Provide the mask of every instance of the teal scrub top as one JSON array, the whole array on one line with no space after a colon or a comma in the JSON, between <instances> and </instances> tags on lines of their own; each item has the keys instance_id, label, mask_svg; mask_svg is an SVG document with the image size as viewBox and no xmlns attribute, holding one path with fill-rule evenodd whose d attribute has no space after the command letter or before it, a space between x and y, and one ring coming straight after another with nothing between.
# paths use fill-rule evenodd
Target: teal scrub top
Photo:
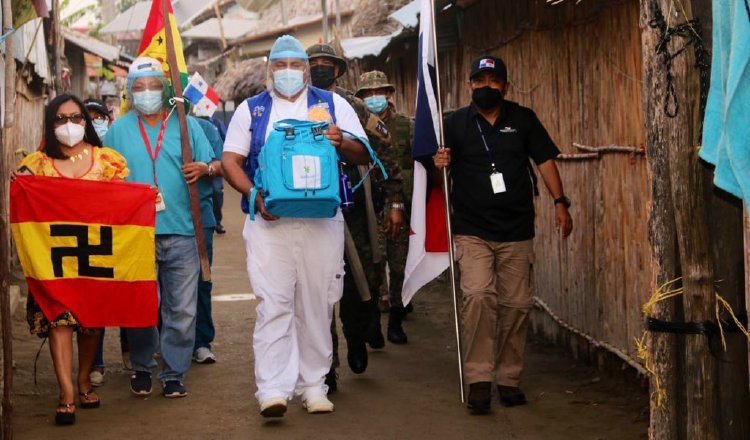
<instances>
[{"instance_id":1,"label":"teal scrub top","mask_svg":"<svg viewBox=\"0 0 750 440\"><path fill-rule=\"evenodd\" d=\"M138 122L138 117L135 111L130 111L114 122L105 136L103 144L119 152L127 161L131 173L125 181L154 185L158 187L163 197L166 209L156 214L156 235L178 235L191 236L195 234L191 216L188 187L182 173L182 150L178 115L173 113L168 119L161 150L154 164L142 137ZM198 123L193 118L187 118L188 130L192 148L193 160L199 162L210 162L213 158L212 148ZM155 149L161 124L151 127L143 121L143 125L152 149ZM156 173L156 183L153 177Z\"/></svg>"}]
</instances>

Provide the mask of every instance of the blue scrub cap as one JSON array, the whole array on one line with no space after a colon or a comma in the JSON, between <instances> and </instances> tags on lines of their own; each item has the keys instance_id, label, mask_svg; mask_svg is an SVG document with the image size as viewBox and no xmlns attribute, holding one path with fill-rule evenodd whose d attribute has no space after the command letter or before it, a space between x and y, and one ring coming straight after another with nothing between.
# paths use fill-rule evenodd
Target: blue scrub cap
<instances>
[{"instance_id":1,"label":"blue scrub cap","mask_svg":"<svg viewBox=\"0 0 750 440\"><path fill-rule=\"evenodd\" d=\"M301 43L295 38L289 35L283 35L277 39L272 47L269 58L271 60L286 58L296 58L305 60L309 60L307 54Z\"/></svg>"},{"instance_id":2,"label":"blue scrub cap","mask_svg":"<svg viewBox=\"0 0 750 440\"><path fill-rule=\"evenodd\" d=\"M153 58L147 57L138 57L130 66L128 74L128 79L132 79L132 80L143 77L164 77L164 73L161 62Z\"/></svg>"}]
</instances>

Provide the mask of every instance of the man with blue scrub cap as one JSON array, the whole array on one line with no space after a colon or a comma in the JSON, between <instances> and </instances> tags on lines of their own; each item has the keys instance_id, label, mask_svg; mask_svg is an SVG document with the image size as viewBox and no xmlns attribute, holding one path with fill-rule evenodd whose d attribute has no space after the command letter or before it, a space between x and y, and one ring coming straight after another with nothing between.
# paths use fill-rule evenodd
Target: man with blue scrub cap
<instances>
[{"instance_id":1,"label":"man with blue scrub cap","mask_svg":"<svg viewBox=\"0 0 750 440\"><path fill-rule=\"evenodd\" d=\"M328 388L323 382L332 362L332 345L330 327L334 305L342 295L344 275L344 225L341 210L332 218L279 218L266 211L263 197L259 192L255 199L245 203L243 208L247 213L251 208L258 213L254 221L246 219L243 233L247 252L247 268L253 291L259 300L253 339L257 393L261 414L266 417L280 417L286 412L288 400L299 394L308 413L325 413L334 411L334 404L327 399ZM341 128L363 138L367 138L352 107L342 98L334 93L311 86L307 53L297 39L287 35L276 40L269 55L267 91L244 101L237 109L228 127L222 160L226 180L246 197L251 193L259 148L251 149L253 143L265 144L275 122L283 119L314 120L327 119L331 124L325 134L345 161L366 165L370 157L361 143L343 136Z\"/></svg>"},{"instance_id":2,"label":"man with blue scrub cap","mask_svg":"<svg viewBox=\"0 0 750 440\"><path fill-rule=\"evenodd\" d=\"M209 162L213 160L213 151L202 129L193 118L187 118L188 131L192 148L192 162L183 163L179 120L167 100L168 85L160 61L143 56L134 61L128 73L127 92L133 109L113 123L103 140L104 144L116 150L125 157L131 170L127 181L152 185L158 192L156 203L156 257L159 286L161 328L127 329L133 372L130 383L131 392L138 396L149 396L152 390L152 372L158 366L152 355L160 348L163 367L157 378L163 383L163 396L171 398L187 396L187 390L183 383L185 374L191 364L195 337L196 307L200 264L191 213L188 185L209 174Z\"/></svg>"}]
</instances>

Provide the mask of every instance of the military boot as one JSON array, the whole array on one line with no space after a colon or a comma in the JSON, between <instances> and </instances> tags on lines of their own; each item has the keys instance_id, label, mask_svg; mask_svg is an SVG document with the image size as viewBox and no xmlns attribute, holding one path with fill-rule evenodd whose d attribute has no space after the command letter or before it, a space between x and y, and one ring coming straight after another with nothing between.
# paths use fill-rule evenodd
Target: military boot
<instances>
[{"instance_id":1,"label":"military boot","mask_svg":"<svg viewBox=\"0 0 750 440\"><path fill-rule=\"evenodd\" d=\"M402 327L402 322L406 314L405 308L400 305L398 306L392 306L390 309L387 331L387 335L388 341L394 344L406 344L408 341L407 336Z\"/></svg>"},{"instance_id":2,"label":"military boot","mask_svg":"<svg viewBox=\"0 0 750 440\"><path fill-rule=\"evenodd\" d=\"M371 300L364 303L368 309L369 320L366 339L371 349L382 349L385 345L385 340L383 336L381 324L381 314L377 304L378 300L376 298L372 298Z\"/></svg>"}]
</instances>

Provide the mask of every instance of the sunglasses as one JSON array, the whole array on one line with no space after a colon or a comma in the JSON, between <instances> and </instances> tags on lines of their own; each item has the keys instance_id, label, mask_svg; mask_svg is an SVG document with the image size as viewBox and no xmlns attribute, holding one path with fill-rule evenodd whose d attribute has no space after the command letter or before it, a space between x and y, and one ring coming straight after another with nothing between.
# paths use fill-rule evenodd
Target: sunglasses
<instances>
[{"instance_id":1,"label":"sunglasses","mask_svg":"<svg viewBox=\"0 0 750 440\"><path fill-rule=\"evenodd\" d=\"M69 121L75 124L80 124L84 120L84 116L81 114L65 115L61 115L57 114L54 120L55 125L64 125Z\"/></svg>"}]
</instances>

